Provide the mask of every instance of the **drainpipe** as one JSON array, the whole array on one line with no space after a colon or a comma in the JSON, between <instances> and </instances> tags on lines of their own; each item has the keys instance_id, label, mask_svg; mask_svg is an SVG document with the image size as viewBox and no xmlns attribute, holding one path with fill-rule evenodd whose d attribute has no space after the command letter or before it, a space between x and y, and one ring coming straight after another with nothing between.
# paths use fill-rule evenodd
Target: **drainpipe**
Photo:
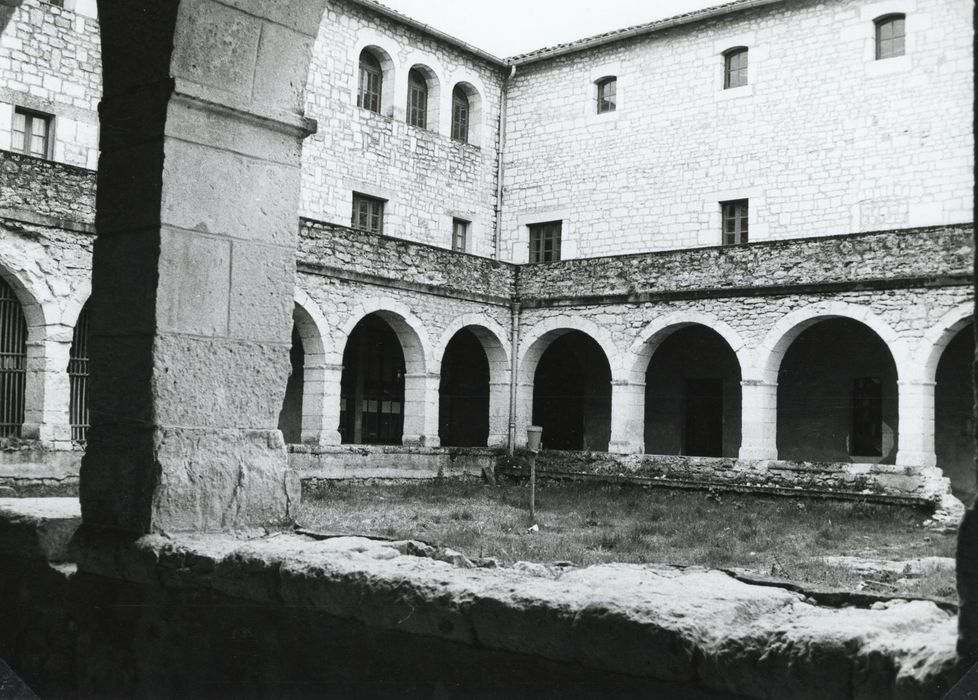
<instances>
[{"instance_id":1,"label":"drainpipe","mask_svg":"<svg viewBox=\"0 0 978 700\"><path fill-rule=\"evenodd\" d=\"M514 63L509 74L504 80L501 92L499 126L499 141L497 155L497 186L495 208L495 217L496 227L495 236L494 259L500 260L502 256L501 227L502 202L503 198L504 157L506 138L507 114L507 106L508 102L507 95L509 81L515 76L517 68Z\"/></svg>"},{"instance_id":2,"label":"drainpipe","mask_svg":"<svg viewBox=\"0 0 978 700\"><path fill-rule=\"evenodd\" d=\"M518 296L513 296L511 303L511 371L508 442L508 456L513 457L515 449L517 422L516 418L517 410L518 368L518 354L520 339L521 304ZM514 272L515 279L518 281L519 267Z\"/></svg>"}]
</instances>

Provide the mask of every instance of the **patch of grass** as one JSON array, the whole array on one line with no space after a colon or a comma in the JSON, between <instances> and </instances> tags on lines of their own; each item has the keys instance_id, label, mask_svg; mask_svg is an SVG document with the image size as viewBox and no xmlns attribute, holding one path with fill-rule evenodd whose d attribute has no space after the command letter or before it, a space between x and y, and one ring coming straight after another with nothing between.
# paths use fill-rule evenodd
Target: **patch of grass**
<instances>
[{"instance_id":1,"label":"patch of grass","mask_svg":"<svg viewBox=\"0 0 978 700\"><path fill-rule=\"evenodd\" d=\"M505 564L521 560L540 562L570 561L580 566L612 562L698 565L719 568L744 568L823 586L855 588L865 585L864 578L845 568L826 564L820 557L842 555L894 560L930 556L954 556L955 536L927 532L920 527L927 515L912 509L855 502L816 501L730 494L717 495L692 491L676 491L590 484L538 484L537 509L539 532L529 534L528 488L516 485L493 487L472 481L435 480L392 484L366 483L331 485L303 500L298 518L303 527L327 533L380 535L396 539L417 539L462 551L471 556L495 557ZM953 571L934 571L915 578L879 582L879 592L955 598Z\"/></svg>"}]
</instances>

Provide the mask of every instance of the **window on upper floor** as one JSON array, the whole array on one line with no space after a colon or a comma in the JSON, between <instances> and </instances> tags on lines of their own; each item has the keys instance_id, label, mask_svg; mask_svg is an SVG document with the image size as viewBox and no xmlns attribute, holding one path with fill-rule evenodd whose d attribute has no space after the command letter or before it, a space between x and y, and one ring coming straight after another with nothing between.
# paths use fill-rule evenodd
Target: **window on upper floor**
<instances>
[{"instance_id":1,"label":"window on upper floor","mask_svg":"<svg viewBox=\"0 0 978 700\"><path fill-rule=\"evenodd\" d=\"M381 112L383 86L383 72L379 59L366 49L360 53L359 66L359 83L357 99L357 105L362 108L377 113Z\"/></svg>"},{"instance_id":2,"label":"window on upper floor","mask_svg":"<svg viewBox=\"0 0 978 700\"><path fill-rule=\"evenodd\" d=\"M64 0L43 0L48 4L60 8L64 8Z\"/></svg>"},{"instance_id":3,"label":"window on upper floor","mask_svg":"<svg viewBox=\"0 0 978 700\"><path fill-rule=\"evenodd\" d=\"M724 89L729 89L744 86L748 84L748 49L745 47L736 47L724 52Z\"/></svg>"},{"instance_id":4,"label":"window on upper floor","mask_svg":"<svg viewBox=\"0 0 978 700\"><path fill-rule=\"evenodd\" d=\"M452 250L460 252L466 252L468 243L468 234L470 222L462 219L455 218L453 221Z\"/></svg>"},{"instance_id":5,"label":"window on upper floor","mask_svg":"<svg viewBox=\"0 0 978 700\"><path fill-rule=\"evenodd\" d=\"M722 244L726 246L748 243L748 199L721 202L722 222Z\"/></svg>"},{"instance_id":6,"label":"window on upper floor","mask_svg":"<svg viewBox=\"0 0 978 700\"><path fill-rule=\"evenodd\" d=\"M561 253L561 243L562 221L554 221L529 225L529 263L553 262L559 261Z\"/></svg>"},{"instance_id":7,"label":"window on upper floor","mask_svg":"<svg viewBox=\"0 0 978 700\"><path fill-rule=\"evenodd\" d=\"M385 200L354 192L353 196L352 217L351 227L357 229L377 234L383 234L383 225Z\"/></svg>"},{"instance_id":8,"label":"window on upper floor","mask_svg":"<svg viewBox=\"0 0 978 700\"><path fill-rule=\"evenodd\" d=\"M412 68L409 73L409 92L407 121L409 125L421 128L427 128L428 98L428 85L424 75L417 68Z\"/></svg>"},{"instance_id":9,"label":"window on upper floor","mask_svg":"<svg viewBox=\"0 0 978 700\"><path fill-rule=\"evenodd\" d=\"M876 38L876 60L901 56L905 55L905 14L889 14L875 20Z\"/></svg>"},{"instance_id":10,"label":"window on upper floor","mask_svg":"<svg viewBox=\"0 0 978 700\"><path fill-rule=\"evenodd\" d=\"M18 107L14 109L11 150L40 158L50 158L52 116Z\"/></svg>"},{"instance_id":11,"label":"window on upper floor","mask_svg":"<svg viewBox=\"0 0 978 700\"><path fill-rule=\"evenodd\" d=\"M616 111L617 103L617 78L614 76L608 76L597 81L597 113L600 114Z\"/></svg>"},{"instance_id":12,"label":"window on upper floor","mask_svg":"<svg viewBox=\"0 0 978 700\"><path fill-rule=\"evenodd\" d=\"M452 98L452 122L451 133L454 140L468 143L469 137L470 106L468 97L461 86L456 86L453 91Z\"/></svg>"}]
</instances>

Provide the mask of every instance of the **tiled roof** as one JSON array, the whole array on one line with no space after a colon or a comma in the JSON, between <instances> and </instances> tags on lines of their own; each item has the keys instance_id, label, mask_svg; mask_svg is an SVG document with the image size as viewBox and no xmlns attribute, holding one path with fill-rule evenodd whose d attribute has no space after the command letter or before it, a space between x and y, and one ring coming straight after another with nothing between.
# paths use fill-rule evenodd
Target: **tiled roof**
<instances>
[{"instance_id":1,"label":"tiled roof","mask_svg":"<svg viewBox=\"0 0 978 700\"><path fill-rule=\"evenodd\" d=\"M509 64L521 65L579 51L636 36L652 33L677 26L704 20L738 11L785 1L786 0L734 0L726 3L642 24L636 25L549 47L517 55L506 59Z\"/></svg>"}]
</instances>

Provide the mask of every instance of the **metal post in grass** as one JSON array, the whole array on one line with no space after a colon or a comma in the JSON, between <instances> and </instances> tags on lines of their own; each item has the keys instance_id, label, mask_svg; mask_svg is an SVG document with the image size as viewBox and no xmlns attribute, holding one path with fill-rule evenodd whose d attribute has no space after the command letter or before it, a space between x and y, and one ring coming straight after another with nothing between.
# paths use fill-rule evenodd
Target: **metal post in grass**
<instances>
[{"instance_id":1,"label":"metal post in grass","mask_svg":"<svg viewBox=\"0 0 978 700\"><path fill-rule=\"evenodd\" d=\"M530 470L530 515L534 525L536 523L535 510L535 467L536 457L540 449L542 437L542 427L532 425L527 427L527 443L530 454L529 462Z\"/></svg>"}]
</instances>

